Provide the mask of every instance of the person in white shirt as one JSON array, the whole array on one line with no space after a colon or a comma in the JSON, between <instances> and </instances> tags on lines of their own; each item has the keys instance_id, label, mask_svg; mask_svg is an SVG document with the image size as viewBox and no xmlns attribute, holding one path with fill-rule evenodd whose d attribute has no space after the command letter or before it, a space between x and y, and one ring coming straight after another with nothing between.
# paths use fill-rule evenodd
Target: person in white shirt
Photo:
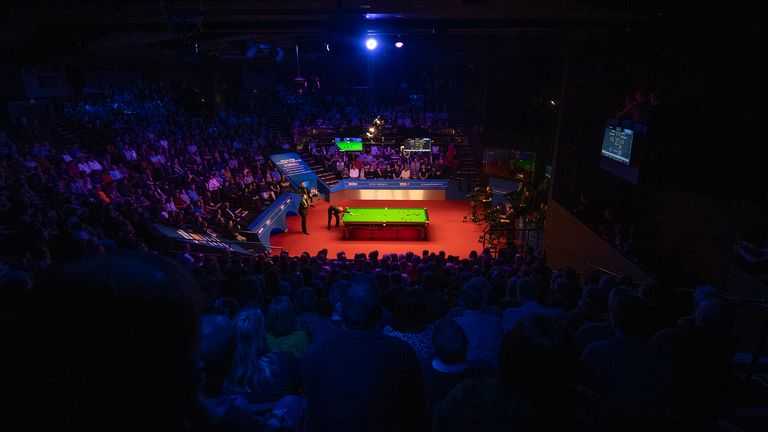
<instances>
[{"instance_id":1,"label":"person in white shirt","mask_svg":"<svg viewBox=\"0 0 768 432\"><path fill-rule=\"evenodd\" d=\"M165 163L165 158L160 154L155 154L157 155L150 156L150 161L157 165Z\"/></svg>"},{"instance_id":2,"label":"person in white shirt","mask_svg":"<svg viewBox=\"0 0 768 432\"><path fill-rule=\"evenodd\" d=\"M92 170L86 161L84 161L78 163L78 167L80 171L85 173L86 174L90 174L90 173Z\"/></svg>"},{"instance_id":3,"label":"person in white shirt","mask_svg":"<svg viewBox=\"0 0 768 432\"><path fill-rule=\"evenodd\" d=\"M126 160L131 161L136 161L137 159L137 155L134 149L126 148L123 151Z\"/></svg>"},{"instance_id":4,"label":"person in white shirt","mask_svg":"<svg viewBox=\"0 0 768 432\"><path fill-rule=\"evenodd\" d=\"M115 181L119 180L123 178L123 174L115 167L113 166L108 170L110 178Z\"/></svg>"},{"instance_id":5,"label":"person in white shirt","mask_svg":"<svg viewBox=\"0 0 768 432\"><path fill-rule=\"evenodd\" d=\"M249 185L253 183L254 181L254 179L252 175L249 170L246 170L244 173L242 180L244 185Z\"/></svg>"},{"instance_id":6,"label":"person in white shirt","mask_svg":"<svg viewBox=\"0 0 768 432\"><path fill-rule=\"evenodd\" d=\"M187 195L192 202L196 202L200 199L199 195L196 191L196 189L194 185L193 184L189 190L187 190Z\"/></svg>"},{"instance_id":7,"label":"person in white shirt","mask_svg":"<svg viewBox=\"0 0 768 432\"><path fill-rule=\"evenodd\" d=\"M166 198L164 205L164 210L169 214L174 213L178 211L174 203L172 198L170 196Z\"/></svg>"},{"instance_id":8,"label":"person in white shirt","mask_svg":"<svg viewBox=\"0 0 768 432\"><path fill-rule=\"evenodd\" d=\"M208 190L210 191L214 191L219 189L221 185L219 181L216 177L217 176L211 176L207 184Z\"/></svg>"},{"instance_id":9,"label":"person in white shirt","mask_svg":"<svg viewBox=\"0 0 768 432\"><path fill-rule=\"evenodd\" d=\"M191 204L191 200L190 199L184 190L182 190L176 193L180 201L184 203L182 207L185 207Z\"/></svg>"},{"instance_id":10,"label":"person in white shirt","mask_svg":"<svg viewBox=\"0 0 768 432\"><path fill-rule=\"evenodd\" d=\"M87 163L89 167L92 171L101 171L103 168L101 164L97 161L95 159L91 159L87 161Z\"/></svg>"},{"instance_id":11,"label":"person in white shirt","mask_svg":"<svg viewBox=\"0 0 768 432\"><path fill-rule=\"evenodd\" d=\"M420 169L420 165L421 165L419 160L418 157L416 157L412 159L410 168L412 172L418 173Z\"/></svg>"},{"instance_id":12,"label":"person in white shirt","mask_svg":"<svg viewBox=\"0 0 768 432\"><path fill-rule=\"evenodd\" d=\"M358 169L353 166L349 171L349 177L355 179L359 178L360 173L359 169Z\"/></svg>"}]
</instances>

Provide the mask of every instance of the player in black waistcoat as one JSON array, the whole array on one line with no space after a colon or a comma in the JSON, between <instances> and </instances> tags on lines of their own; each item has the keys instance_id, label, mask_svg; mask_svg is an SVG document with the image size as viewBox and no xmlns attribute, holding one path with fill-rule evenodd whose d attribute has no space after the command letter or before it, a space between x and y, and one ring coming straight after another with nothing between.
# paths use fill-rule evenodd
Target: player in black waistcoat
<instances>
[{"instance_id":1,"label":"player in black waistcoat","mask_svg":"<svg viewBox=\"0 0 768 432\"><path fill-rule=\"evenodd\" d=\"M331 221L332 217L335 217L335 226L338 227L340 223L340 214L345 213L349 213L348 209L344 207L331 205L328 209L328 213L327 228L329 231L331 228Z\"/></svg>"}]
</instances>

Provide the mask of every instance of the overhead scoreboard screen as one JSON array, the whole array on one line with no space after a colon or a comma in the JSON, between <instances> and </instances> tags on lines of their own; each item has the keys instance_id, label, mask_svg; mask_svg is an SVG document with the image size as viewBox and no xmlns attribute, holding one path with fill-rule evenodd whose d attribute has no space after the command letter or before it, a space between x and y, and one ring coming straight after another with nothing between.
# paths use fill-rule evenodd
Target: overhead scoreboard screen
<instances>
[{"instance_id":1,"label":"overhead scoreboard screen","mask_svg":"<svg viewBox=\"0 0 768 432\"><path fill-rule=\"evenodd\" d=\"M630 165L630 158L632 151L632 145L634 134L634 130L615 125L608 125L605 130L603 139L601 155L626 165Z\"/></svg>"},{"instance_id":2,"label":"overhead scoreboard screen","mask_svg":"<svg viewBox=\"0 0 768 432\"><path fill-rule=\"evenodd\" d=\"M413 152L428 152L432 150L432 143L430 138L410 138L405 141L403 148L404 151Z\"/></svg>"},{"instance_id":3,"label":"overhead scoreboard screen","mask_svg":"<svg viewBox=\"0 0 768 432\"><path fill-rule=\"evenodd\" d=\"M363 151L363 142L362 138L335 138L334 140L335 144L339 150L343 152L354 151Z\"/></svg>"}]
</instances>

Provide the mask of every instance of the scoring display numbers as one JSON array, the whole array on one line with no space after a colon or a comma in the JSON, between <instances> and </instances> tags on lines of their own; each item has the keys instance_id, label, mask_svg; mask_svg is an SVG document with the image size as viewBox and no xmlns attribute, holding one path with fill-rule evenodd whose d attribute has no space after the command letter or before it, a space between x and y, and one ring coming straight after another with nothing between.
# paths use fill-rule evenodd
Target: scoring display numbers
<instances>
[{"instance_id":1,"label":"scoring display numbers","mask_svg":"<svg viewBox=\"0 0 768 432\"><path fill-rule=\"evenodd\" d=\"M431 151L431 138L410 138L405 141L404 148L405 151Z\"/></svg>"},{"instance_id":2,"label":"scoring display numbers","mask_svg":"<svg viewBox=\"0 0 768 432\"><path fill-rule=\"evenodd\" d=\"M632 130L616 126L608 126L605 130L601 154L606 157L621 162L625 164L629 164L630 160L632 146L633 134Z\"/></svg>"}]
</instances>

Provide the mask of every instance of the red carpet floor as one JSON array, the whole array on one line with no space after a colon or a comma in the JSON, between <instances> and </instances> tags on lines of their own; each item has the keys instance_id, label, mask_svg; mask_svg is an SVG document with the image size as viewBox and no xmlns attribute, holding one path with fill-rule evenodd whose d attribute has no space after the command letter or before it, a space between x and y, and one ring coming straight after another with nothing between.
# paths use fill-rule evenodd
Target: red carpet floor
<instances>
[{"instance_id":1,"label":"red carpet floor","mask_svg":"<svg viewBox=\"0 0 768 432\"><path fill-rule=\"evenodd\" d=\"M283 248L293 255L298 255L305 251L313 255L323 248L328 249L330 256L335 256L337 252L344 251L349 258L356 253L377 250L381 253L404 253L410 251L418 253L425 249L436 252L442 250L451 255L467 256L472 250L481 251L482 245L478 240L482 233L483 226L468 222L463 224L462 219L470 210L469 201L390 201L360 200L335 203L337 205L356 207L423 207L428 209L429 223L426 240L419 240L416 229L403 228L400 232L400 240L395 240L393 232L375 231L373 241L370 237L370 232L364 230L354 231L350 239L343 239L343 231L341 227L330 230L326 229L328 202L316 202L315 207L309 209L307 220L309 235L301 234L300 216L288 216L287 221L288 232L272 234L270 245ZM280 249L274 248L273 253L280 254Z\"/></svg>"}]
</instances>

